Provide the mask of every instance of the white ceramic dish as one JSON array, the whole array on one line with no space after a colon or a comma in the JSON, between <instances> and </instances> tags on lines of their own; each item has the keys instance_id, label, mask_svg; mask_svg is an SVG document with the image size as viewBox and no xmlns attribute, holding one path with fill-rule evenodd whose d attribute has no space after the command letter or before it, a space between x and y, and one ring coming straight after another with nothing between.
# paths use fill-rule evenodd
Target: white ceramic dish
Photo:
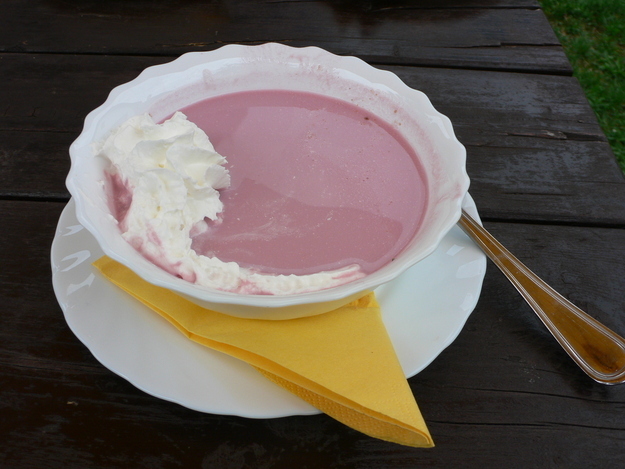
<instances>
[{"instance_id":1,"label":"white ceramic dish","mask_svg":"<svg viewBox=\"0 0 625 469\"><path fill-rule=\"evenodd\" d=\"M103 254L95 238L76 220L74 203L70 202L61 216L52 246L51 257L54 290L70 328L102 364L147 393L198 411L255 418L268 418L319 413L316 409L266 379L250 366L238 360L190 341L162 318L101 277L91 263ZM443 239L433 254L394 280L378 288L376 294L381 305L385 324L407 378L423 369L456 338L478 301L486 268L486 257L458 227L454 227ZM478 215L472 200L467 196L464 206L474 218Z\"/></svg>"},{"instance_id":2,"label":"white ceramic dish","mask_svg":"<svg viewBox=\"0 0 625 469\"><path fill-rule=\"evenodd\" d=\"M113 90L105 103L87 116L82 134L70 147L72 165L67 180L69 190L76 203L78 220L88 229L109 256L126 265L147 281L174 291L206 307L226 313L240 316L278 319L316 314L334 309L395 278L407 269L433 252L440 240L459 219L461 202L470 184L465 169L465 149L456 139L449 119L437 112L424 94L408 87L395 74L374 68L357 58L336 56L316 47L296 48L271 43L258 46L229 45L210 52L188 53L167 64L148 68L134 80ZM124 241L114 219L110 214L103 184L104 160L93 157L91 145L132 116L149 112L157 122L184 106L212 96L233 92L260 89L283 89L319 93L356 104L395 126L419 156L428 180L429 200L421 229L405 250L386 266L363 278L338 287L304 294L282 296L237 294L200 287L173 276L149 262Z\"/></svg>"}]
</instances>

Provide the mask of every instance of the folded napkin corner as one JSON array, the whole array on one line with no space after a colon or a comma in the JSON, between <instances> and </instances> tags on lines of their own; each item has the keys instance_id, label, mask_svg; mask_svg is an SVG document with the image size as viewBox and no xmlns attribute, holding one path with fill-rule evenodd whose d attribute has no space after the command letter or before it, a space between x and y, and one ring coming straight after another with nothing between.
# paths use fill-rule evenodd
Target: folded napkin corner
<instances>
[{"instance_id":1,"label":"folded napkin corner","mask_svg":"<svg viewBox=\"0 0 625 469\"><path fill-rule=\"evenodd\" d=\"M246 361L268 379L299 397L331 417L360 432L379 439L413 447L434 447L433 441L406 379L381 317L380 307L373 292L329 313L303 318L276 321L239 318L203 308L166 289L149 284L125 266L105 256L95 262L94 266L110 281L166 319L190 339L210 348Z\"/></svg>"}]
</instances>

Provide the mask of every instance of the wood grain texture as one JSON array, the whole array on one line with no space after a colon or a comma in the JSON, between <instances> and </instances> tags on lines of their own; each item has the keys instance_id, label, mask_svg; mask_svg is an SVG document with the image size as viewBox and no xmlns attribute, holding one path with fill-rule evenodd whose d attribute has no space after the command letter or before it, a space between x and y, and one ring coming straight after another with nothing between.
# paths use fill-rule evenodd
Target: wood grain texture
<instances>
[{"instance_id":1,"label":"wood grain texture","mask_svg":"<svg viewBox=\"0 0 625 469\"><path fill-rule=\"evenodd\" d=\"M487 218L625 226L625 180L592 110L577 80L567 77L460 70L450 74L444 69L423 69L415 67L393 67L394 71L410 86L426 93L436 108L451 119L458 138L467 148L467 168L472 181L470 190L477 202L482 215Z\"/></svg>"},{"instance_id":2,"label":"wood grain texture","mask_svg":"<svg viewBox=\"0 0 625 469\"><path fill-rule=\"evenodd\" d=\"M399 1L245 1L180 1L152 2L148 1L70 2L59 0L8 0L3 3L3 13L12 19L0 32L0 52L25 52L154 55L174 56L188 51L213 49L227 43L257 44L264 42L281 42L294 46L316 45L338 54L355 55L367 60L385 63L407 63L423 65L516 70L539 70L546 73L571 74L570 66L554 34L535 1L520 1L442 2L435 9L429 1L410 2L409 6Z\"/></svg>"},{"instance_id":3,"label":"wood grain texture","mask_svg":"<svg viewBox=\"0 0 625 469\"><path fill-rule=\"evenodd\" d=\"M458 338L429 367L409 381L438 446L431 450L416 450L368 438L323 415L260 420L198 413L147 395L99 364L69 330L50 287L49 246L63 203L3 201L0 205L4 223L0 227L0 253L8 262L0 277L0 300L4 306L0 336L0 466L15 468L49 467L80 468L224 467L249 468L308 468L468 467L494 467L511 458L521 467L604 467L616 461L625 443L625 388L601 386L591 381L572 363L505 279L490 263L481 300ZM625 287L625 238L623 230L495 223L486 226L525 262L567 296L620 333L625 335L625 299L619 294Z\"/></svg>"}]
</instances>

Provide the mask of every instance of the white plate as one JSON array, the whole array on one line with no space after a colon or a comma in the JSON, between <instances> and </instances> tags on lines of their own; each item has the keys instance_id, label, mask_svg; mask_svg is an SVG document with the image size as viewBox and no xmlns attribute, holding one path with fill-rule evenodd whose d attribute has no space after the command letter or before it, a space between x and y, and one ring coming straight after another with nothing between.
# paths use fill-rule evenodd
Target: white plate
<instances>
[{"instance_id":1,"label":"white plate","mask_svg":"<svg viewBox=\"0 0 625 469\"><path fill-rule=\"evenodd\" d=\"M206 348L187 339L165 320L102 278L91 264L103 254L93 236L77 222L74 204L71 200L62 213L52 246L51 256L54 291L70 328L102 364L148 394L203 412L261 418L316 414L318 410L264 378L249 365L224 354ZM407 378L421 371L455 339L477 303L486 269L486 257L456 225L445 237L434 253L391 282L377 289L376 293L382 308L384 321ZM478 216L473 200L467 195L464 202L465 209L474 217Z\"/></svg>"}]
</instances>

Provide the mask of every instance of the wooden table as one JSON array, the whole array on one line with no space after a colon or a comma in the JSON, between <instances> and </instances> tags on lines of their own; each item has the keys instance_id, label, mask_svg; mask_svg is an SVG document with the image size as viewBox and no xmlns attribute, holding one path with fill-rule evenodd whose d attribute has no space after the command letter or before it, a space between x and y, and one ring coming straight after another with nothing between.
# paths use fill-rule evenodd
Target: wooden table
<instances>
[{"instance_id":1,"label":"wooden table","mask_svg":"<svg viewBox=\"0 0 625 469\"><path fill-rule=\"evenodd\" d=\"M625 454L625 386L596 385L569 359L498 270L490 263L480 301L460 335L430 366L409 381L438 446L428 450L408 448L365 437L324 415L258 420L196 412L145 394L100 364L68 328L51 288L50 247L57 221L70 196L63 183L69 167L68 146L77 137L86 114L101 103L113 87L134 78L146 66L167 62L187 51L210 50L228 43L254 44L275 41L294 46L317 45L337 54L358 56L376 66L393 71L409 85L428 94L436 108L451 118L458 136L467 149L471 189L486 227L534 270L567 297L620 334L625 335L625 181L559 44L536 0L354 1L171 1L6 0L0 21L0 250L3 267L0 276L0 468L167 468L172 467L241 468L584 467L622 467Z\"/></svg>"}]
</instances>

